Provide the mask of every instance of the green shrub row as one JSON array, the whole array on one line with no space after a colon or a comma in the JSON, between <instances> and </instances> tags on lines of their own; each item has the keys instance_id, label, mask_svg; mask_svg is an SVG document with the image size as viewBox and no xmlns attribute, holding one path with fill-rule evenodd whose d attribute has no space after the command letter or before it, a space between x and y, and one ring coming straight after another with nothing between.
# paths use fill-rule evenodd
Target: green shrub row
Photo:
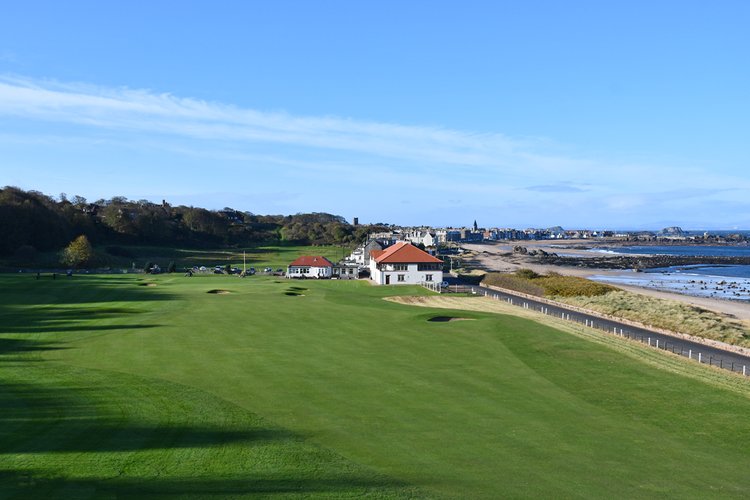
<instances>
[{"instance_id":1,"label":"green shrub row","mask_svg":"<svg viewBox=\"0 0 750 500\"><path fill-rule=\"evenodd\" d=\"M609 285L598 283L584 278L569 276L563 276L558 274L540 275L529 269L521 269L512 274L498 273L491 273L486 275L483 281L484 284L497 286L536 296L557 297L574 297L583 296L587 297L603 295L618 289Z\"/></svg>"}]
</instances>

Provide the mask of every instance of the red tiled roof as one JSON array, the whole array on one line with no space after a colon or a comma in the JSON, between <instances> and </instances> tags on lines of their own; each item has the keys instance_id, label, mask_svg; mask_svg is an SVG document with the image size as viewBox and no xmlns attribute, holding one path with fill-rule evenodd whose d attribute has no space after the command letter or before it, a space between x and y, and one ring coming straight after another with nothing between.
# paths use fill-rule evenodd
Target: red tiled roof
<instances>
[{"instance_id":1,"label":"red tiled roof","mask_svg":"<svg viewBox=\"0 0 750 500\"><path fill-rule=\"evenodd\" d=\"M371 258L376 259L384 253L385 253L385 250L371 250L370 253Z\"/></svg>"},{"instance_id":2,"label":"red tiled roof","mask_svg":"<svg viewBox=\"0 0 750 500\"><path fill-rule=\"evenodd\" d=\"M400 242L386 249L376 256L373 251L373 257L377 263L442 263L441 260L408 243Z\"/></svg>"},{"instance_id":3,"label":"red tiled roof","mask_svg":"<svg viewBox=\"0 0 750 500\"><path fill-rule=\"evenodd\" d=\"M322 256L301 256L288 265L291 266L318 267L332 267L333 265L328 259Z\"/></svg>"}]
</instances>

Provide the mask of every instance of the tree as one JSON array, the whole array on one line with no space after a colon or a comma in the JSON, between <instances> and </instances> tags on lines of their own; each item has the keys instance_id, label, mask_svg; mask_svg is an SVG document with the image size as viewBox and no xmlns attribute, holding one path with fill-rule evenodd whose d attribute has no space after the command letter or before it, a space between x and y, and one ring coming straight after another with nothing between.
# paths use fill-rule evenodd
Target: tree
<instances>
[{"instance_id":1,"label":"tree","mask_svg":"<svg viewBox=\"0 0 750 500\"><path fill-rule=\"evenodd\" d=\"M81 235L76 238L62 251L61 262L66 265L76 268L88 264L93 260L94 254L93 248L85 235Z\"/></svg>"}]
</instances>

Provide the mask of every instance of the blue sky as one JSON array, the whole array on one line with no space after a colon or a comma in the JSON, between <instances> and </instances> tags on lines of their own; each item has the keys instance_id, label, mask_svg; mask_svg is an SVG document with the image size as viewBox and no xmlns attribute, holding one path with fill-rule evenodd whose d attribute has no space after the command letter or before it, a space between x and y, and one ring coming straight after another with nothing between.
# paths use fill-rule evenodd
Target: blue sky
<instances>
[{"instance_id":1,"label":"blue sky","mask_svg":"<svg viewBox=\"0 0 750 500\"><path fill-rule=\"evenodd\" d=\"M215 208L228 206L257 213L330 212L366 222L460 226L477 221L484 226L640 229L677 225L692 229L750 228L750 63L750 3L743 1L461 1L191 2L187 1L67 2L7 2L0 17L0 183L52 194L82 195L92 200L117 196Z\"/></svg>"}]
</instances>

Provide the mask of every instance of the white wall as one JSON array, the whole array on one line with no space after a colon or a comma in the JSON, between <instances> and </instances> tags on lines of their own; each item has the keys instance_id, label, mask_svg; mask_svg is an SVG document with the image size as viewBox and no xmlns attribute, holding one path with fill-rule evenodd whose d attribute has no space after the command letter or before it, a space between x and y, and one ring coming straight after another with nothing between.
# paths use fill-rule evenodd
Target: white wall
<instances>
[{"instance_id":1,"label":"white wall","mask_svg":"<svg viewBox=\"0 0 750 500\"><path fill-rule=\"evenodd\" d=\"M390 284L393 285L419 284L425 281L428 274L432 275L432 282L439 282L443 281L443 270L432 270L418 271L418 264L408 264L407 271L397 271L393 270L393 264L386 264L381 266L384 270L378 270L375 262L372 259L370 267L372 281L376 284L383 285L386 283L386 275L390 276ZM398 281L398 275L404 275L404 281Z\"/></svg>"},{"instance_id":2,"label":"white wall","mask_svg":"<svg viewBox=\"0 0 750 500\"><path fill-rule=\"evenodd\" d=\"M330 278L332 274L332 267L311 267L293 266L289 266L287 273L287 278L299 278L303 277L310 278ZM307 269L306 273L299 272L303 269Z\"/></svg>"}]
</instances>

